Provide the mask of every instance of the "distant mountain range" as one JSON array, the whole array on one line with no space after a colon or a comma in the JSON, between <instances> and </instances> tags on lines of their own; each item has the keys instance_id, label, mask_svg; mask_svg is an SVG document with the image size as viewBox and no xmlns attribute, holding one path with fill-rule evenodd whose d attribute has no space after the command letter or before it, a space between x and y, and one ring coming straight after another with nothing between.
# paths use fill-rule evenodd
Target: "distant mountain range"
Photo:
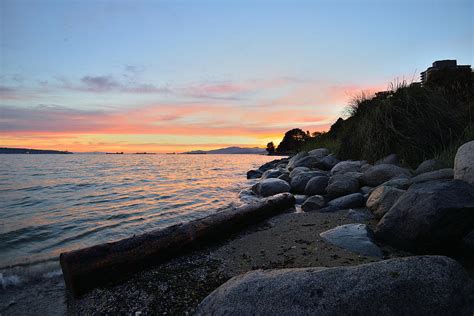
<instances>
[{"instance_id":1,"label":"distant mountain range","mask_svg":"<svg viewBox=\"0 0 474 316\"><path fill-rule=\"evenodd\" d=\"M72 152L67 151L47 150L28 149L24 148L0 148L0 154L72 154Z\"/></svg>"},{"instance_id":2,"label":"distant mountain range","mask_svg":"<svg viewBox=\"0 0 474 316\"><path fill-rule=\"evenodd\" d=\"M200 150L185 152L182 154L265 154L267 149L255 147L253 148L231 147L226 147L228 148L223 148L219 149L206 151Z\"/></svg>"}]
</instances>

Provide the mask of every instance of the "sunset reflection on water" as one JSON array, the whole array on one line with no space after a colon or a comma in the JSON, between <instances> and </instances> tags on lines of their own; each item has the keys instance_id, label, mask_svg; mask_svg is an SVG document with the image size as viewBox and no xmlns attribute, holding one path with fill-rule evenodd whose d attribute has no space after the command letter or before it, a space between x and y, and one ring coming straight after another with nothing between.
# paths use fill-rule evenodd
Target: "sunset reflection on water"
<instances>
[{"instance_id":1,"label":"sunset reflection on water","mask_svg":"<svg viewBox=\"0 0 474 316\"><path fill-rule=\"evenodd\" d=\"M0 267L22 263L56 259L60 252L123 238L180 222L204 216L232 203L239 203L237 192L250 184L245 178L246 171L274 158L273 157L253 155L76 155L2 155L0 167L0 234Z\"/></svg>"}]
</instances>

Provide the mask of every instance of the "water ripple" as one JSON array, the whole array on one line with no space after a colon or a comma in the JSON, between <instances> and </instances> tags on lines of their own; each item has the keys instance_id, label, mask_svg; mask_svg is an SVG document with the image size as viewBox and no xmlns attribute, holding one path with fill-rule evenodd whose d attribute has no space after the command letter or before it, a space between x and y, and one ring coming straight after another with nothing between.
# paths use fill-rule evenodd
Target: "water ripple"
<instances>
[{"instance_id":1,"label":"water ripple","mask_svg":"<svg viewBox=\"0 0 474 316\"><path fill-rule=\"evenodd\" d=\"M0 169L0 267L36 262L55 260L60 252L114 240L207 215L237 200L237 192L249 183L245 179L245 172L272 159L272 157L249 155L157 155L150 156L138 155L33 155L2 155Z\"/></svg>"}]
</instances>

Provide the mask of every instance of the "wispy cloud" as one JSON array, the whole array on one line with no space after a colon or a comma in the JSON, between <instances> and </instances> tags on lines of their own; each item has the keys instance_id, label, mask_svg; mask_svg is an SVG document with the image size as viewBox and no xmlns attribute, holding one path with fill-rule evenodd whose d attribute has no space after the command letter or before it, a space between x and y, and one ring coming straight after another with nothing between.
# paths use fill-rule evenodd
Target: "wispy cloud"
<instances>
[{"instance_id":1,"label":"wispy cloud","mask_svg":"<svg viewBox=\"0 0 474 316\"><path fill-rule=\"evenodd\" d=\"M131 93L148 93L164 94L172 92L169 88L157 86L155 84L147 83L127 82L123 82L111 75L86 75L81 78L79 82L74 83L67 79L59 78L61 84L60 88L84 92L103 93L108 92Z\"/></svg>"},{"instance_id":2,"label":"wispy cloud","mask_svg":"<svg viewBox=\"0 0 474 316\"><path fill-rule=\"evenodd\" d=\"M82 77L81 82L83 85L84 89L88 91L99 92L114 90L119 88L123 85L120 84L114 79L110 76L86 76Z\"/></svg>"}]
</instances>

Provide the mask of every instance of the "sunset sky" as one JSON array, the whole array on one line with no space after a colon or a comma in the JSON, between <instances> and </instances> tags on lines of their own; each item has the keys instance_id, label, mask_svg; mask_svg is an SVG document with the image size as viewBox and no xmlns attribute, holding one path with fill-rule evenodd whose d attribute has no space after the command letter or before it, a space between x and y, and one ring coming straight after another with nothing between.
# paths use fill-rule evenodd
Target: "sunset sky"
<instances>
[{"instance_id":1,"label":"sunset sky","mask_svg":"<svg viewBox=\"0 0 474 316\"><path fill-rule=\"evenodd\" d=\"M324 131L341 115L348 100L359 92L384 90L392 80L418 80L419 73L438 59L456 59L463 64L474 64L473 22L474 9L472 0L356 1L94 1L0 0L0 63L0 147L20 147L77 151L146 151L163 152L218 148L236 145L264 147L268 141L279 142L285 131L296 127L312 131Z\"/></svg>"}]
</instances>

